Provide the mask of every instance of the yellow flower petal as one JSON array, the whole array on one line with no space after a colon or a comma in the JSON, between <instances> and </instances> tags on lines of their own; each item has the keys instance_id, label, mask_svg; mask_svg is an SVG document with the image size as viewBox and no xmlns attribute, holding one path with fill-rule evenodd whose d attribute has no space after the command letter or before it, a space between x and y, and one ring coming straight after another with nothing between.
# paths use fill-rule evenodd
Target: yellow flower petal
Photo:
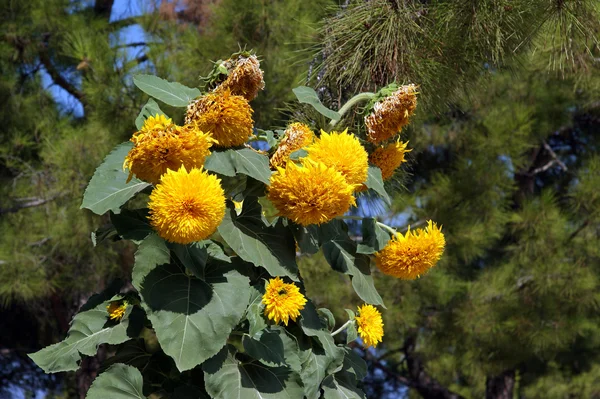
<instances>
[{"instance_id":1,"label":"yellow flower petal","mask_svg":"<svg viewBox=\"0 0 600 399\"><path fill-rule=\"evenodd\" d=\"M381 314L373 305L366 304L358 308L358 315L355 319L358 325L358 332L363 342L365 347L376 347L379 342L382 342L382 338L384 334L383 327L384 326Z\"/></svg>"},{"instance_id":2,"label":"yellow flower petal","mask_svg":"<svg viewBox=\"0 0 600 399\"><path fill-rule=\"evenodd\" d=\"M128 305L126 301L115 301L113 302L112 302L106 307L109 314L109 318L112 320L119 321L123 318L124 315Z\"/></svg>"},{"instance_id":3,"label":"yellow flower petal","mask_svg":"<svg viewBox=\"0 0 600 399\"><path fill-rule=\"evenodd\" d=\"M295 321L304 307L307 301L303 294L299 290L295 284L288 284L278 277L268 281L262 301L265 306L264 313L268 318L276 323L283 322L287 327L289 319Z\"/></svg>"},{"instance_id":4,"label":"yellow flower petal","mask_svg":"<svg viewBox=\"0 0 600 399\"><path fill-rule=\"evenodd\" d=\"M395 171L402 163L406 162L405 157L405 153L412 151L406 149L408 142L404 143L399 140L396 142L383 147L378 147L369 157L369 162L381 169L383 180L389 180L393 175Z\"/></svg>"}]
</instances>

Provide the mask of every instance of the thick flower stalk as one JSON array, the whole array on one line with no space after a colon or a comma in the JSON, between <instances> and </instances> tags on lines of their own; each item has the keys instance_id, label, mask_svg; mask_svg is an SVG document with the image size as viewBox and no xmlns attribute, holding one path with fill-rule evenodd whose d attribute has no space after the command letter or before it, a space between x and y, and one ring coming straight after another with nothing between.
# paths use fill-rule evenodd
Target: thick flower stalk
<instances>
[{"instance_id":1,"label":"thick flower stalk","mask_svg":"<svg viewBox=\"0 0 600 399\"><path fill-rule=\"evenodd\" d=\"M127 308L127 304L128 305L126 301L113 301L106 307L109 315L109 319L113 320L114 321L120 321L123 317Z\"/></svg>"},{"instance_id":2,"label":"thick flower stalk","mask_svg":"<svg viewBox=\"0 0 600 399\"><path fill-rule=\"evenodd\" d=\"M252 109L245 98L241 96L234 95L228 90L222 90L207 94L192 102L188 106L185 120L186 124L195 124L200 130L211 134L216 141L218 147L232 147L239 146L245 143L253 133Z\"/></svg>"},{"instance_id":3,"label":"thick flower stalk","mask_svg":"<svg viewBox=\"0 0 600 399\"><path fill-rule=\"evenodd\" d=\"M270 159L271 168L281 167L285 166L291 153L309 145L314 141L314 135L311 129L303 123L296 122L289 125L284 132L284 136L275 152Z\"/></svg>"},{"instance_id":4,"label":"thick flower stalk","mask_svg":"<svg viewBox=\"0 0 600 399\"><path fill-rule=\"evenodd\" d=\"M158 113L155 117L151 116L146 120L142 129L134 134L130 141L135 144L126 157L124 163L124 169L129 169L128 181L134 176L145 181L155 184L159 182L162 175L168 170L178 170L182 165L189 169L202 167L206 158L210 153L210 148L214 141L209 134L203 132L193 125L178 126L172 123L172 120Z\"/></svg>"},{"instance_id":5,"label":"thick flower stalk","mask_svg":"<svg viewBox=\"0 0 600 399\"><path fill-rule=\"evenodd\" d=\"M308 158L316 162L322 163L337 170L342 173L348 183L357 187L367 180L368 172L368 155L366 151L355 136L347 133L347 129L340 133L336 132L327 133L321 130L321 136L311 145L307 148Z\"/></svg>"},{"instance_id":6,"label":"thick flower stalk","mask_svg":"<svg viewBox=\"0 0 600 399\"><path fill-rule=\"evenodd\" d=\"M369 160L371 164L380 168L382 173L383 180L389 180L394 174L394 173L402 163L406 162L405 154L412 150L407 150L408 141L404 143L399 140L394 143L389 144L385 147L381 146L377 148L374 152L369 155Z\"/></svg>"},{"instance_id":7,"label":"thick flower stalk","mask_svg":"<svg viewBox=\"0 0 600 399\"><path fill-rule=\"evenodd\" d=\"M375 104L371 113L365 117L365 123L367 130L367 137L370 142L377 144L394 136L405 126L409 124L409 119L415 111L417 104L417 86L413 84L401 86L401 87L383 100L376 103Z\"/></svg>"},{"instance_id":8,"label":"thick flower stalk","mask_svg":"<svg viewBox=\"0 0 600 399\"><path fill-rule=\"evenodd\" d=\"M384 326L381 314L374 306L365 303L363 306L358 308L358 314L355 319L358 327L358 332L363 342L365 347L376 347L379 342L382 342L382 338L384 334L383 327Z\"/></svg>"},{"instance_id":9,"label":"thick flower stalk","mask_svg":"<svg viewBox=\"0 0 600 399\"><path fill-rule=\"evenodd\" d=\"M149 207L151 224L162 238L175 243L186 244L204 239L213 234L225 215L225 195L218 178L200 169L192 169L188 172L183 166L177 171L168 170L150 196Z\"/></svg>"},{"instance_id":10,"label":"thick flower stalk","mask_svg":"<svg viewBox=\"0 0 600 399\"><path fill-rule=\"evenodd\" d=\"M258 59L255 55L240 55L236 58L231 58L222 64L228 69L228 73L227 77L220 85L216 87L215 91L230 90L233 95L242 96L250 101L257 97L259 91L264 89L265 84L263 78L263 72L260 68L260 63Z\"/></svg>"},{"instance_id":11,"label":"thick flower stalk","mask_svg":"<svg viewBox=\"0 0 600 399\"><path fill-rule=\"evenodd\" d=\"M299 290L295 284L285 283L281 278L277 277L273 279L270 279L266 286L262 301L265 306L264 313L267 318L277 323L283 322L287 326L290 319L294 321L300 316L300 312L304 307L307 301L303 294Z\"/></svg>"},{"instance_id":12,"label":"thick flower stalk","mask_svg":"<svg viewBox=\"0 0 600 399\"><path fill-rule=\"evenodd\" d=\"M445 245L445 238L439 227L430 220L426 229L418 229L415 231L408 230L406 234L398 233L389 242L383 249L375 254L376 265L385 274L393 276L402 279L411 280L415 279L425 273L438 262L443 253Z\"/></svg>"},{"instance_id":13,"label":"thick flower stalk","mask_svg":"<svg viewBox=\"0 0 600 399\"><path fill-rule=\"evenodd\" d=\"M286 168L280 168L272 175L267 197L277 209L280 216L286 217L301 225L320 224L342 215L356 202L353 193L355 186L348 183L342 174L336 170L323 164L304 158L300 166L293 162L288 162Z\"/></svg>"}]
</instances>

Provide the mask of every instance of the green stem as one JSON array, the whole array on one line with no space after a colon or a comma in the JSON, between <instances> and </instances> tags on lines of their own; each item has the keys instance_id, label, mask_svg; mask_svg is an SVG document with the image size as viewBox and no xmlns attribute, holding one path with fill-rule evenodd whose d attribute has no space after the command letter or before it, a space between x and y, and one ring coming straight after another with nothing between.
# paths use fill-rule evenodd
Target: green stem
<instances>
[{"instance_id":1,"label":"green stem","mask_svg":"<svg viewBox=\"0 0 600 399\"><path fill-rule=\"evenodd\" d=\"M267 136L263 135L256 135L258 136L253 136L248 139L248 142L259 141L268 141L268 140Z\"/></svg>"},{"instance_id":2,"label":"green stem","mask_svg":"<svg viewBox=\"0 0 600 399\"><path fill-rule=\"evenodd\" d=\"M381 222L376 222L377 225L387 231L394 236L397 234L397 230L392 227L385 224ZM345 220L358 220L362 221L364 218L360 216L346 215L342 215L344 216L337 216L336 219Z\"/></svg>"},{"instance_id":3,"label":"green stem","mask_svg":"<svg viewBox=\"0 0 600 399\"><path fill-rule=\"evenodd\" d=\"M367 101L373 98L377 94L369 92L361 93L356 95L347 101L338 111L341 117L351 108L359 102L363 101ZM334 127L339 120L333 119L329 122L330 127Z\"/></svg>"},{"instance_id":4,"label":"green stem","mask_svg":"<svg viewBox=\"0 0 600 399\"><path fill-rule=\"evenodd\" d=\"M378 226L379 226L387 231L394 236L397 234L397 230L385 224L380 222L376 222Z\"/></svg>"},{"instance_id":5,"label":"green stem","mask_svg":"<svg viewBox=\"0 0 600 399\"><path fill-rule=\"evenodd\" d=\"M340 328L335 331L331 333L331 336L334 336L343 331L350 323L354 323L354 320L348 320L347 322L343 324Z\"/></svg>"}]
</instances>

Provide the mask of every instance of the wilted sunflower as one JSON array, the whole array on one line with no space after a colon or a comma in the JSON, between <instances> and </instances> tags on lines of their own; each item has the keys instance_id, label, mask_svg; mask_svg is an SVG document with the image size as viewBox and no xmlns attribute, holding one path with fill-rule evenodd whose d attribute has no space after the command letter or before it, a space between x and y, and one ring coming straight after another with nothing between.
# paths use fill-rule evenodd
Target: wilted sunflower
<instances>
[{"instance_id":1,"label":"wilted sunflower","mask_svg":"<svg viewBox=\"0 0 600 399\"><path fill-rule=\"evenodd\" d=\"M307 148L308 158L316 162L320 162L341 172L344 176L349 184L358 186L367 180L368 172L368 154L355 136L347 133L347 129L341 133L335 132L327 133L321 130L321 136L311 145Z\"/></svg>"},{"instance_id":2,"label":"wilted sunflower","mask_svg":"<svg viewBox=\"0 0 600 399\"><path fill-rule=\"evenodd\" d=\"M296 122L289 125L285 131L284 136L279 145L276 151L272 156L270 160L270 164L274 168L281 166L285 166L291 153L311 144L314 139L314 135L311 129L303 123Z\"/></svg>"},{"instance_id":3,"label":"wilted sunflower","mask_svg":"<svg viewBox=\"0 0 600 399\"><path fill-rule=\"evenodd\" d=\"M381 169L383 181L391 178L398 167L404 162L406 162L405 157L406 153L413 150L406 150L408 142L404 143L399 140L384 147L378 147L374 152L369 155L369 162Z\"/></svg>"},{"instance_id":4,"label":"wilted sunflower","mask_svg":"<svg viewBox=\"0 0 600 399\"><path fill-rule=\"evenodd\" d=\"M210 148L214 141L209 134L201 132L197 127L191 125L181 126L176 125L162 115L154 117L149 117L140 131L135 133L130 140L134 145L125 158L124 167L129 169L128 182L134 174L138 178L154 184L158 183L162 175L168 170L178 170L182 165L189 169L201 167L204 163L205 159L210 153Z\"/></svg>"},{"instance_id":5,"label":"wilted sunflower","mask_svg":"<svg viewBox=\"0 0 600 399\"><path fill-rule=\"evenodd\" d=\"M365 123L367 130L368 140L375 144L392 137L398 133L403 127L409 123L409 119L415 111L417 104L417 86L413 84L401 86L401 87L383 100L376 103L375 104L371 113L365 117Z\"/></svg>"},{"instance_id":6,"label":"wilted sunflower","mask_svg":"<svg viewBox=\"0 0 600 399\"><path fill-rule=\"evenodd\" d=\"M285 283L281 278L277 277L273 279L270 279L266 286L262 301L265 306L264 313L268 318L276 323L283 322L287 327L289 319L295 321L304 307L307 301L303 294L300 292L298 287L294 284Z\"/></svg>"},{"instance_id":7,"label":"wilted sunflower","mask_svg":"<svg viewBox=\"0 0 600 399\"><path fill-rule=\"evenodd\" d=\"M358 332L363 342L365 347L376 347L379 342L382 342L382 338L384 334L383 327L384 326L381 314L374 306L365 303L363 306L358 308L358 315L355 319L358 325Z\"/></svg>"},{"instance_id":8,"label":"wilted sunflower","mask_svg":"<svg viewBox=\"0 0 600 399\"><path fill-rule=\"evenodd\" d=\"M267 197L273 204L278 211L278 215L286 217L302 225L319 224L327 222L336 216L342 215L349 209L351 205L355 205L355 199L352 194L355 186L348 184L341 173L323 164L304 158L301 166L293 162L288 162L286 168L278 168L271 178Z\"/></svg>"},{"instance_id":9,"label":"wilted sunflower","mask_svg":"<svg viewBox=\"0 0 600 399\"><path fill-rule=\"evenodd\" d=\"M445 239L444 235L434 222L429 221L427 228L413 231L408 230L405 235L398 233L388 243L383 249L375 254L376 263L379 269L384 273L398 278L410 280L415 279L427 271L436 264L441 257L445 246Z\"/></svg>"},{"instance_id":10,"label":"wilted sunflower","mask_svg":"<svg viewBox=\"0 0 600 399\"><path fill-rule=\"evenodd\" d=\"M224 192L217 177L211 175L200 169L192 169L188 172L183 166L177 171L168 170L151 194L149 204L151 225L155 228L160 236L168 241L183 244L202 240L213 234L225 215L225 199Z\"/></svg>"},{"instance_id":11,"label":"wilted sunflower","mask_svg":"<svg viewBox=\"0 0 600 399\"><path fill-rule=\"evenodd\" d=\"M127 308L127 304L128 305L126 301L113 301L106 307L109 314L109 319L117 321L120 321L123 317Z\"/></svg>"},{"instance_id":12,"label":"wilted sunflower","mask_svg":"<svg viewBox=\"0 0 600 399\"><path fill-rule=\"evenodd\" d=\"M257 96L259 91L264 89L265 84L263 78L263 72L260 68L260 63L255 55L239 55L236 59L232 58L223 63L228 70L228 76L216 89L216 91L225 90L230 90L232 94L242 96L249 101L253 100Z\"/></svg>"},{"instance_id":13,"label":"wilted sunflower","mask_svg":"<svg viewBox=\"0 0 600 399\"><path fill-rule=\"evenodd\" d=\"M219 147L232 147L241 145L245 143L253 133L252 109L245 98L241 96L232 95L229 89L220 91L209 93L190 103L188 106L185 120L186 124L196 124L198 129L211 134L216 141Z\"/></svg>"}]
</instances>

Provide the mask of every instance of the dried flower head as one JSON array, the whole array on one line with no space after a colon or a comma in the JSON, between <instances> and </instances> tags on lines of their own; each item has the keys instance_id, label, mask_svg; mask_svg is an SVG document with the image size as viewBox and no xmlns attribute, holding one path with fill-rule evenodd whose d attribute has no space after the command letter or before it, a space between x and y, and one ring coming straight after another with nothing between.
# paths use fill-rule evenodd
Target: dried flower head
<instances>
[{"instance_id":1,"label":"dried flower head","mask_svg":"<svg viewBox=\"0 0 600 399\"><path fill-rule=\"evenodd\" d=\"M270 185L267 197L273 204L278 211L278 215L286 217L302 225L319 224L327 222L336 216L343 215L356 202L352 194L355 186L349 184L340 172L323 164L304 158L301 166L293 162L288 162L286 168L278 168L271 178Z\"/></svg>"},{"instance_id":2,"label":"dried flower head","mask_svg":"<svg viewBox=\"0 0 600 399\"><path fill-rule=\"evenodd\" d=\"M405 153L412 151L407 149L408 142L404 143L399 140L394 143L389 144L385 147L381 146L377 148L374 152L370 154L369 159L370 163L380 168L382 173L383 180L389 180L393 175L395 171L402 163L406 162L405 157Z\"/></svg>"},{"instance_id":3,"label":"dried flower head","mask_svg":"<svg viewBox=\"0 0 600 399\"><path fill-rule=\"evenodd\" d=\"M300 292L298 287L294 284L285 283L281 278L277 277L273 279L270 279L266 286L262 301L265 306L264 313L268 318L276 323L283 322L287 327L289 319L295 321L304 307L307 301L303 294Z\"/></svg>"},{"instance_id":4,"label":"dried flower head","mask_svg":"<svg viewBox=\"0 0 600 399\"><path fill-rule=\"evenodd\" d=\"M232 94L242 96L250 101L257 97L259 91L264 89L265 84L263 78L263 72L260 68L260 63L255 55L240 55L236 58L232 58L224 62L228 70L228 76L216 89L217 91L224 90L230 90Z\"/></svg>"},{"instance_id":5,"label":"dried flower head","mask_svg":"<svg viewBox=\"0 0 600 399\"><path fill-rule=\"evenodd\" d=\"M155 228L160 236L168 241L183 244L202 240L213 234L225 215L225 199L224 192L217 177L211 175L200 169L192 169L188 172L183 166L177 171L168 170L151 194L149 204L151 225Z\"/></svg>"},{"instance_id":6,"label":"dried flower head","mask_svg":"<svg viewBox=\"0 0 600 399\"><path fill-rule=\"evenodd\" d=\"M383 249L375 254L376 263L379 269L385 274L393 276L402 279L410 280L415 279L426 272L437 263L443 253L445 245L445 239L444 235L434 222L429 221L427 228L413 231L408 230L405 235L398 233L389 242Z\"/></svg>"},{"instance_id":7,"label":"dried flower head","mask_svg":"<svg viewBox=\"0 0 600 399\"><path fill-rule=\"evenodd\" d=\"M314 135L311 129L303 123L296 122L289 125L285 131L284 136L279 145L276 151L270 159L270 163L273 168L285 166L291 153L309 145L314 141Z\"/></svg>"},{"instance_id":8,"label":"dried flower head","mask_svg":"<svg viewBox=\"0 0 600 399\"><path fill-rule=\"evenodd\" d=\"M355 136L347 133L347 129L340 133L336 132L327 133L321 130L321 136L311 145L307 148L308 158L316 162L322 163L339 171L346 179L349 184L358 186L367 180L368 172L368 155L366 151Z\"/></svg>"},{"instance_id":9,"label":"dried flower head","mask_svg":"<svg viewBox=\"0 0 600 399\"><path fill-rule=\"evenodd\" d=\"M384 326L381 314L374 306L365 303L363 306L358 308L358 315L355 319L358 325L358 332L363 342L365 347L376 347L379 342L382 342L382 338L384 334L383 327Z\"/></svg>"},{"instance_id":10,"label":"dried flower head","mask_svg":"<svg viewBox=\"0 0 600 399\"><path fill-rule=\"evenodd\" d=\"M375 104L371 113L365 117L365 123L367 130L368 141L377 144L394 136L405 126L409 123L409 119L415 111L417 104L417 86L413 84L402 86L389 96Z\"/></svg>"},{"instance_id":11,"label":"dried flower head","mask_svg":"<svg viewBox=\"0 0 600 399\"><path fill-rule=\"evenodd\" d=\"M252 109L244 97L234 95L228 90L220 91L209 93L192 102L188 105L185 122L188 124L193 124L197 125L198 129L211 134L213 138L217 141L217 146L222 147L230 147L239 146L245 143L253 133Z\"/></svg>"},{"instance_id":12,"label":"dried flower head","mask_svg":"<svg viewBox=\"0 0 600 399\"><path fill-rule=\"evenodd\" d=\"M177 126L161 114L154 117L149 117L140 131L135 133L131 139L134 145L127 155L124 162L124 168L129 169L129 181L134 174L138 178L154 184L158 183L162 175L168 170L178 170L182 165L189 169L202 167L214 141L209 134L203 132L193 125Z\"/></svg>"}]
</instances>

